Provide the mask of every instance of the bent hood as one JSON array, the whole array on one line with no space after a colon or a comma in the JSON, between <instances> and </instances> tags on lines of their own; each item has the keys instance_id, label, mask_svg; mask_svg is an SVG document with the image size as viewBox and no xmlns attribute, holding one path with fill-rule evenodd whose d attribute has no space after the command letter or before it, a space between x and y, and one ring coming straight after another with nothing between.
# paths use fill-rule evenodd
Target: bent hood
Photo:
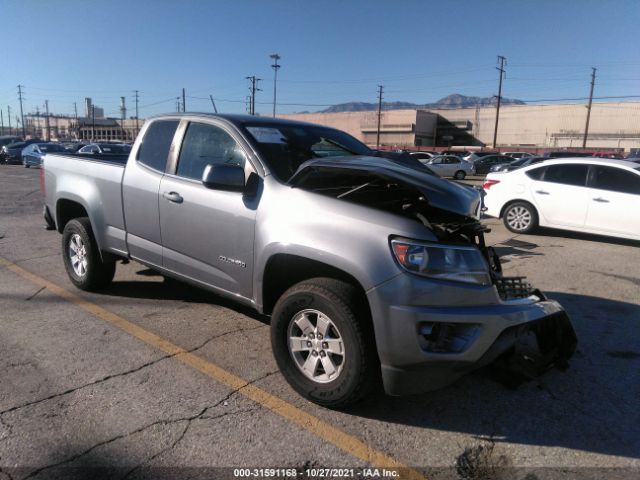
<instances>
[{"instance_id":1,"label":"bent hood","mask_svg":"<svg viewBox=\"0 0 640 480\"><path fill-rule=\"evenodd\" d=\"M303 187L304 181L315 172L321 172L326 173L331 171L349 173L357 172L370 176L376 176L386 180L391 180L409 185L420 191L431 206L436 208L467 217L479 219L481 208L481 193L475 188L441 178L431 174L427 167L423 170L407 166L398 161L378 157L360 156L314 159L303 163L289 180L288 184L294 187Z\"/></svg>"}]
</instances>

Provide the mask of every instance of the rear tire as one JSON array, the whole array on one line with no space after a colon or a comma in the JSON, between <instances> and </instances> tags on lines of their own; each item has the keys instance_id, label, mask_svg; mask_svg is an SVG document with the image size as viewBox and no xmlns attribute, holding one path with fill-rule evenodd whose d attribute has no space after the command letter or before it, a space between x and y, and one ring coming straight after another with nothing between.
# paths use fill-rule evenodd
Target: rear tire
<instances>
[{"instance_id":1,"label":"rear tire","mask_svg":"<svg viewBox=\"0 0 640 480\"><path fill-rule=\"evenodd\" d=\"M506 228L512 232L524 234L529 233L538 227L538 215L536 210L530 203L520 201L508 205L503 214L503 221Z\"/></svg>"},{"instance_id":2,"label":"rear tire","mask_svg":"<svg viewBox=\"0 0 640 480\"><path fill-rule=\"evenodd\" d=\"M87 291L97 291L109 285L114 277L116 265L114 261L103 261L93 234L90 222L86 216L69 221L64 228L62 239L62 251L65 267L70 280L77 288Z\"/></svg>"},{"instance_id":3,"label":"rear tire","mask_svg":"<svg viewBox=\"0 0 640 480\"><path fill-rule=\"evenodd\" d=\"M329 408L343 408L362 400L372 392L379 383L380 371L373 333L367 309L354 286L345 282L329 278L315 278L295 284L283 294L275 305L271 321L271 340L275 359L284 377L294 390L312 402Z\"/></svg>"}]
</instances>

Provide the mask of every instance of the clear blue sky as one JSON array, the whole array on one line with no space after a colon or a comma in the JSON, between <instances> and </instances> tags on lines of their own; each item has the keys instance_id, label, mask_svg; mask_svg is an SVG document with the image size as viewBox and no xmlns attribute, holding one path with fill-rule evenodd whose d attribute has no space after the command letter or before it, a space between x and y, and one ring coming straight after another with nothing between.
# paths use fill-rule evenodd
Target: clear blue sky
<instances>
[{"instance_id":1,"label":"clear blue sky","mask_svg":"<svg viewBox=\"0 0 640 480\"><path fill-rule=\"evenodd\" d=\"M508 60L504 97L529 99L586 97L592 65L599 68L595 96L640 95L639 0L487 1L474 0L406 1L351 0L327 1L104 0L0 0L0 15L2 19L2 63L0 69L0 105L6 117L7 104L18 113L17 84L25 85L25 113L42 107L46 98L53 113L72 113L74 100L80 109L84 96L89 96L111 116L118 116L119 96L127 96L128 115L133 115L133 89L140 90L140 116L175 110L176 98L185 86L187 93L187 110L210 111L209 93L213 95L221 112L245 112L244 100L248 93L246 75L264 77L258 97L257 112L270 113L274 78L268 55L276 51L282 56L278 82L278 112L321 110L321 105L353 101L375 102L378 83L385 86L385 101L431 102L451 93L489 97L497 93L496 55L505 55Z\"/></svg>"}]
</instances>

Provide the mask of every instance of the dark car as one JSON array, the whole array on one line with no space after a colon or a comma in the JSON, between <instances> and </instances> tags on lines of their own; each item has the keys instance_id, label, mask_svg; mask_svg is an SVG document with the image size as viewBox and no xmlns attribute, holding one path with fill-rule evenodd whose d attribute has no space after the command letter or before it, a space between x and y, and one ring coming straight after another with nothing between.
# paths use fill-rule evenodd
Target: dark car
<instances>
[{"instance_id":1,"label":"dark car","mask_svg":"<svg viewBox=\"0 0 640 480\"><path fill-rule=\"evenodd\" d=\"M551 151L553 152L548 152L544 155L551 158L565 158L586 157L593 157L592 153L588 152L583 152L561 151Z\"/></svg>"},{"instance_id":2,"label":"dark car","mask_svg":"<svg viewBox=\"0 0 640 480\"><path fill-rule=\"evenodd\" d=\"M497 164L491 167L490 172L510 171L540 162L549 159L548 157L540 156L530 156L517 159L512 162L505 164Z\"/></svg>"},{"instance_id":3,"label":"dark car","mask_svg":"<svg viewBox=\"0 0 640 480\"><path fill-rule=\"evenodd\" d=\"M2 163L9 164L19 164L22 159L21 155L24 148L34 143L42 142L42 139L31 139L26 141L17 142L6 145L3 146L0 154L2 157Z\"/></svg>"},{"instance_id":4,"label":"dark car","mask_svg":"<svg viewBox=\"0 0 640 480\"><path fill-rule=\"evenodd\" d=\"M12 135L2 135L4 136L0 136L0 148L3 146L13 143L19 142L24 140L21 137Z\"/></svg>"},{"instance_id":5,"label":"dark car","mask_svg":"<svg viewBox=\"0 0 640 480\"><path fill-rule=\"evenodd\" d=\"M131 150L131 146L124 144L96 143L92 143L84 146L78 150L78 153L89 154L104 154L108 155L110 154L117 155L128 154Z\"/></svg>"},{"instance_id":6,"label":"dark car","mask_svg":"<svg viewBox=\"0 0 640 480\"><path fill-rule=\"evenodd\" d=\"M42 159L46 153L55 153L53 152L61 153L66 152L65 148L61 144L53 143L34 143L29 145L22 150L22 163L26 169L32 166L40 166L42 163Z\"/></svg>"},{"instance_id":7,"label":"dark car","mask_svg":"<svg viewBox=\"0 0 640 480\"><path fill-rule=\"evenodd\" d=\"M516 160L511 157L505 155L497 154L492 155L488 155L474 161L473 163L476 174L485 174L489 172L493 166L501 164L507 164L512 162Z\"/></svg>"}]
</instances>

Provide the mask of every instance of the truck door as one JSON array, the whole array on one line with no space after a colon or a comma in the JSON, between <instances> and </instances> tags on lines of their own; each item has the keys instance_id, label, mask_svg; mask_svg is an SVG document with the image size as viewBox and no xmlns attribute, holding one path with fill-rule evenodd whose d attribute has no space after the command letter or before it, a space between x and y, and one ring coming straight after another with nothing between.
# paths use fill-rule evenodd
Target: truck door
<instances>
[{"instance_id":1,"label":"truck door","mask_svg":"<svg viewBox=\"0 0 640 480\"><path fill-rule=\"evenodd\" d=\"M126 240L131 257L142 262L162 266L162 251L160 231L158 196L161 178L164 174L170 150L179 120L158 120L152 122L143 133L142 142L135 154L135 158L128 161L124 174L122 191L125 222L127 234Z\"/></svg>"},{"instance_id":2,"label":"truck door","mask_svg":"<svg viewBox=\"0 0 640 480\"><path fill-rule=\"evenodd\" d=\"M252 298L252 284L254 233L257 199L248 199L240 192L216 190L205 187L201 181L206 165L239 165L245 169L245 180L253 170L242 147L225 126L213 122L190 122L186 129L173 174L167 171L160 184L160 219L163 250L163 264L165 268L191 279L246 298Z\"/></svg>"}]
</instances>

